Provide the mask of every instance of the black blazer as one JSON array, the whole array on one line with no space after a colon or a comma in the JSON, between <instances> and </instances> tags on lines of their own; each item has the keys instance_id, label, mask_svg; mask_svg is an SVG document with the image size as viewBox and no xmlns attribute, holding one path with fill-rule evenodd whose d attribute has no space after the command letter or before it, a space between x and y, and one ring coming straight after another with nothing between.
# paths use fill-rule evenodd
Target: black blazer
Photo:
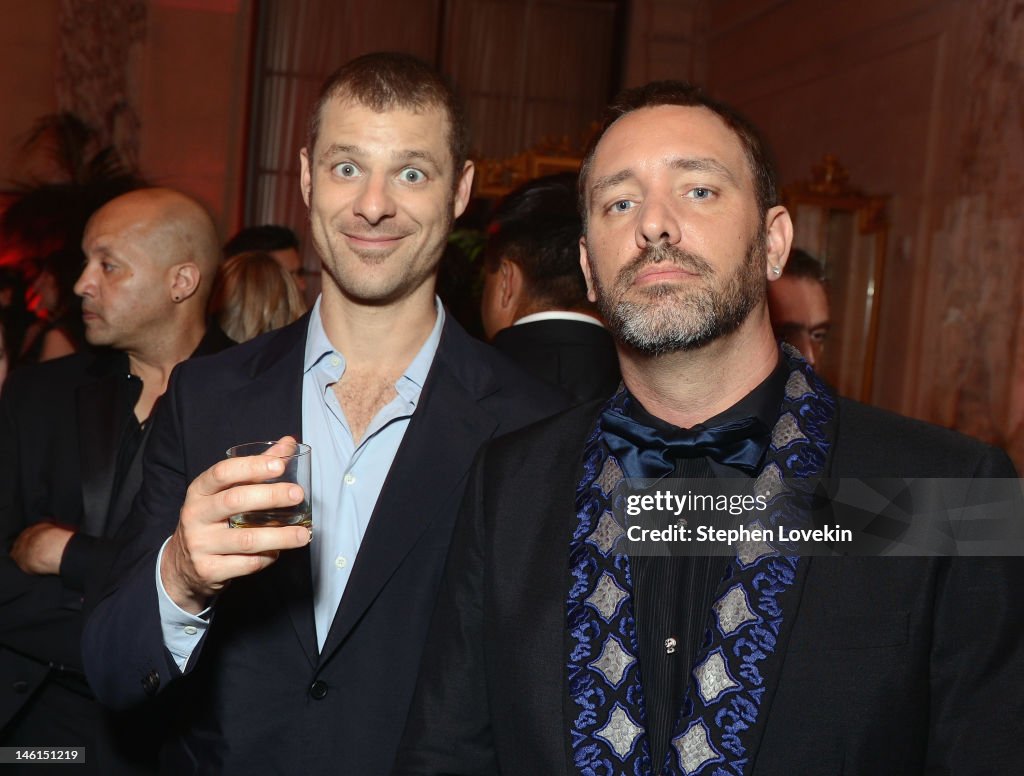
<instances>
[{"instance_id":1,"label":"black blazer","mask_svg":"<svg viewBox=\"0 0 1024 776\"><path fill-rule=\"evenodd\" d=\"M805 564L799 608L780 636L781 669L765 676L765 694L747 775L823 774L1014 773L1024 757L1024 638L1024 569L1020 558L900 558L814 557ZM490 444L478 459L455 534L418 686L393 774L501 774L505 776L568 776L574 772L566 731L578 710L567 708L565 600L570 583L568 549L575 522L575 491L584 439L595 418L594 405L576 409ZM837 435L829 467L835 476L1016 476L1006 454L948 431L840 399Z\"/></svg>"},{"instance_id":2,"label":"black blazer","mask_svg":"<svg viewBox=\"0 0 1024 776\"><path fill-rule=\"evenodd\" d=\"M166 772L225 774L299 773L380 774L389 771L412 694L422 648L456 512L474 456L483 441L561 409L565 401L557 392L521 374L490 348L470 338L449 315L418 406L382 490L322 653L317 653L308 547L284 553L266 572L235 580L216 600L211 626L182 677L163 645L155 586L155 561L159 547L174 530L187 485L239 441L300 434L303 351L308 318L218 356L189 363L176 372L152 434L145 462L145 482L131 519L139 534L120 558L120 583L98 605L84 631L84 658L88 676L102 702L124 709L157 694L180 710L165 764Z\"/></svg>"},{"instance_id":3,"label":"black blazer","mask_svg":"<svg viewBox=\"0 0 1024 776\"><path fill-rule=\"evenodd\" d=\"M618 362L613 339L607 330L594 324L573 320L562 319L535 321L511 326L499 331L491 343L534 377L564 389L578 403L611 396L620 381Z\"/></svg>"},{"instance_id":4,"label":"black blazer","mask_svg":"<svg viewBox=\"0 0 1024 776\"><path fill-rule=\"evenodd\" d=\"M122 409L130 403L126 354L99 348L15 371L5 384L0 403L0 531L4 540L0 559L0 674L12 680L0 683L0 726L30 698L47 671L38 669L38 665L54 664L81 671L80 644L83 599L104 577L112 560L116 536L141 482L141 450L129 464L120 489L114 493L119 444L129 416ZM14 540L28 525L49 519L76 530L63 556L60 575L37 576L22 573L8 555ZM216 352L233 343L218 329L212 328L197 348L196 355ZM27 663L18 653L32 657Z\"/></svg>"}]
</instances>

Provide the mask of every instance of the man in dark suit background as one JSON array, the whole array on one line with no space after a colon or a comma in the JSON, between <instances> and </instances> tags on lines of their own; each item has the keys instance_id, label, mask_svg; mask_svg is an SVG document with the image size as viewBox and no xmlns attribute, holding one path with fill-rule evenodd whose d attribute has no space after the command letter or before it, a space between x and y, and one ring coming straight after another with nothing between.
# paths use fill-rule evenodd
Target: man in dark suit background
<instances>
[{"instance_id":1,"label":"man in dark suit background","mask_svg":"<svg viewBox=\"0 0 1024 776\"><path fill-rule=\"evenodd\" d=\"M798 349L812 367L820 364L831 326L830 311L824 268L821 262L804 250L792 248L785 265L785 270L776 281L769 285L768 298L769 313L777 339Z\"/></svg>"},{"instance_id":2,"label":"man in dark suit background","mask_svg":"<svg viewBox=\"0 0 1024 776\"><path fill-rule=\"evenodd\" d=\"M484 251L485 261L481 314L484 330L493 345L534 376L567 391L576 402L609 397L619 383L619 372L612 338L602 324L592 303L587 300L585 283L579 265L579 238L583 226L576 205L576 174L560 173L529 181L501 200L492 218Z\"/></svg>"},{"instance_id":3,"label":"man in dark suit background","mask_svg":"<svg viewBox=\"0 0 1024 776\"><path fill-rule=\"evenodd\" d=\"M434 293L437 268L452 222L468 203L473 174L461 112L450 90L432 69L405 54L370 54L346 64L329 79L313 112L307 146L301 152L303 196L309 209L312 238L323 263L324 291L308 317L218 356L185 365L176 373L147 450L144 486L129 521L138 534L119 559L118 583L97 606L86 627L83 650L87 673L102 702L129 709L155 697L176 709L163 768L177 774L307 773L378 774L389 771L405 719L455 514L474 455L483 441L562 408L561 394L521 373L487 346L470 338L444 310ZM312 532L303 527L229 528L230 514L296 504L304 495L283 484L259 484L277 472L268 456L222 460L228 445L299 435L312 446Z\"/></svg>"},{"instance_id":4,"label":"man in dark suit background","mask_svg":"<svg viewBox=\"0 0 1024 776\"><path fill-rule=\"evenodd\" d=\"M131 767L124 760L147 755L138 725L104 716L83 676L80 654L83 599L100 585L113 560L115 538L141 482L141 460L150 430L150 417L175 365L193 355L214 352L232 343L218 329L206 330L205 309L220 253L213 223L199 204L179 193L165 189L140 189L112 200L92 216L82 242L87 261L74 289L82 299L87 339L94 349L16 372L5 386L0 403L0 517L5 545L0 571L0 671L3 675L0 743L6 746L86 746L86 764L93 773L115 774Z\"/></svg>"},{"instance_id":5,"label":"man in dark suit background","mask_svg":"<svg viewBox=\"0 0 1024 776\"><path fill-rule=\"evenodd\" d=\"M395 774L558 776L573 774L978 774L1015 772L1022 758L1024 655L1021 558L802 557L756 540L738 541L726 557L674 557L629 551L621 506L628 478L689 478L747 484L768 500L763 525L809 520L800 495L820 477L1015 477L1007 455L975 440L836 397L795 350L775 344L765 299L766 283L781 275L792 237L790 217L778 201L773 168L755 129L733 111L683 83L663 82L624 92L611 108L582 166L580 198L586 225L580 253L590 291L616 339L625 388L608 401L583 406L490 443L478 458L459 520Z\"/></svg>"}]
</instances>

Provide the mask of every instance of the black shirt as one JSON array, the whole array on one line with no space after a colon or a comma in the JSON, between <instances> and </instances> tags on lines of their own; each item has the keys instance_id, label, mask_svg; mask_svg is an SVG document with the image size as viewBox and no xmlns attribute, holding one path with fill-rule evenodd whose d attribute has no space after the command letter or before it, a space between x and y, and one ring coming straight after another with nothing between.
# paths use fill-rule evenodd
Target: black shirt
<instances>
[{"instance_id":1,"label":"black shirt","mask_svg":"<svg viewBox=\"0 0 1024 776\"><path fill-rule=\"evenodd\" d=\"M728 556L653 557L635 556L630 558L633 577L633 602L639 649L638 657L646 707L646 725L654 772L659 773L665 760L695 659L703 643L715 592L731 560ZM701 424L709 428L745 418L756 417L770 430L777 421L789 373L781 359L773 372L737 404ZM675 478L748 477L746 473L704 457L677 459ZM674 430L673 426L649 413L634 399L631 417L649 427Z\"/></svg>"}]
</instances>

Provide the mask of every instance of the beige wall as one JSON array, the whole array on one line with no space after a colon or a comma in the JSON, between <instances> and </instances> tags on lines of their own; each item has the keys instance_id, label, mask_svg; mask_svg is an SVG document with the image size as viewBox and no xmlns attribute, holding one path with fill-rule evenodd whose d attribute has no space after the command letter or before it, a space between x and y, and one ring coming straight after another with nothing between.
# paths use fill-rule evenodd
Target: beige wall
<instances>
[{"instance_id":1,"label":"beige wall","mask_svg":"<svg viewBox=\"0 0 1024 776\"><path fill-rule=\"evenodd\" d=\"M139 104L134 106L141 123L139 139L139 164L142 174L155 183L174 187L198 198L211 210L223 235L238 227L243 194L242 183L251 22L251 0L150 0L145 5L145 39L138 57L125 64ZM0 0L0 100L0 179L9 179L23 172L15 143L39 116L59 110L54 85L59 43L60 0Z\"/></svg>"},{"instance_id":2,"label":"beige wall","mask_svg":"<svg viewBox=\"0 0 1024 776\"><path fill-rule=\"evenodd\" d=\"M57 21L58 0L2 0L0 6L0 74L0 186L4 186L13 178L19 177L26 172L19 156L18 149L35 118L54 112L57 107L53 85L58 36Z\"/></svg>"},{"instance_id":3,"label":"beige wall","mask_svg":"<svg viewBox=\"0 0 1024 776\"><path fill-rule=\"evenodd\" d=\"M244 194L242 186L247 102L251 3L244 0L150 0L148 11L147 37L143 62L140 114L142 129L139 164L144 174L153 181L192 194L211 209L222 235L228 236L238 227Z\"/></svg>"}]
</instances>

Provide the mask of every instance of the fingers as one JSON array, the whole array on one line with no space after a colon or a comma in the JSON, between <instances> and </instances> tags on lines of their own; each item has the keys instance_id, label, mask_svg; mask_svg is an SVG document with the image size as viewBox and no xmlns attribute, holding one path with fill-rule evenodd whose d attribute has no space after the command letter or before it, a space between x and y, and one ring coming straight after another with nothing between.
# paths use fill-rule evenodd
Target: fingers
<instances>
[{"instance_id":1,"label":"fingers","mask_svg":"<svg viewBox=\"0 0 1024 776\"><path fill-rule=\"evenodd\" d=\"M212 495L237 485L263 482L281 476L286 468L281 456L293 455L297 441L292 436L284 436L264 452L259 455L227 458L219 462L203 473L189 486L189 493L200 495Z\"/></svg>"},{"instance_id":2,"label":"fingers","mask_svg":"<svg viewBox=\"0 0 1024 776\"><path fill-rule=\"evenodd\" d=\"M209 599L230 579L258 572L273 563L280 551L302 547L311 541L311 531L303 526L233 528L228 525L228 518L245 513L270 511L294 506L302 502L306 494L298 484L286 482L267 482L284 474L284 462L270 453L222 460L202 473L188 487L175 533L165 552L161 573L166 590L177 604L188 611L200 611ZM283 437L269 450L283 455L292 452L295 441L292 437Z\"/></svg>"},{"instance_id":3,"label":"fingers","mask_svg":"<svg viewBox=\"0 0 1024 776\"><path fill-rule=\"evenodd\" d=\"M264 455L236 458L228 458L219 462L198 476L188 488L188 495L212 496L236 485L265 482L281 475L284 470L284 463L280 458Z\"/></svg>"},{"instance_id":4,"label":"fingers","mask_svg":"<svg viewBox=\"0 0 1024 776\"><path fill-rule=\"evenodd\" d=\"M311 532L307 527L299 525L293 526L243 528L233 528L225 525L223 530L205 532L200 536L194 537L190 543L190 550L194 553L215 556L254 555L301 547L309 543L311 538Z\"/></svg>"},{"instance_id":5,"label":"fingers","mask_svg":"<svg viewBox=\"0 0 1024 776\"><path fill-rule=\"evenodd\" d=\"M247 512L274 510L299 504L304 498L303 488L293 483L273 483L236 485L208 494L201 493L198 478L189 489L180 514L181 520L190 525L224 523L229 517Z\"/></svg>"},{"instance_id":6,"label":"fingers","mask_svg":"<svg viewBox=\"0 0 1024 776\"><path fill-rule=\"evenodd\" d=\"M282 437L271 447L267 449L263 455L268 456L275 456L294 455L297 441L294 437L287 435Z\"/></svg>"},{"instance_id":7,"label":"fingers","mask_svg":"<svg viewBox=\"0 0 1024 776\"><path fill-rule=\"evenodd\" d=\"M303 526L244 528L230 528L226 521L216 524L189 525L183 516L165 551L161 571L164 587L174 602L185 611L197 613L206 607L209 600L232 579L256 573L271 565L278 557L279 551L301 547L311 542L312 532Z\"/></svg>"},{"instance_id":8,"label":"fingers","mask_svg":"<svg viewBox=\"0 0 1024 776\"><path fill-rule=\"evenodd\" d=\"M189 494L180 514L179 527L190 552L214 555L251 554L274 550L289 549L307 544L310 540L310 531L302 526L243 528L230 528L227 521L229 517L249 512L261 512L293 506L302 502L305 495L301 487L293 483L271 483L273 484L241 485L207 496Z\"/></svg>"}]
</instances>

